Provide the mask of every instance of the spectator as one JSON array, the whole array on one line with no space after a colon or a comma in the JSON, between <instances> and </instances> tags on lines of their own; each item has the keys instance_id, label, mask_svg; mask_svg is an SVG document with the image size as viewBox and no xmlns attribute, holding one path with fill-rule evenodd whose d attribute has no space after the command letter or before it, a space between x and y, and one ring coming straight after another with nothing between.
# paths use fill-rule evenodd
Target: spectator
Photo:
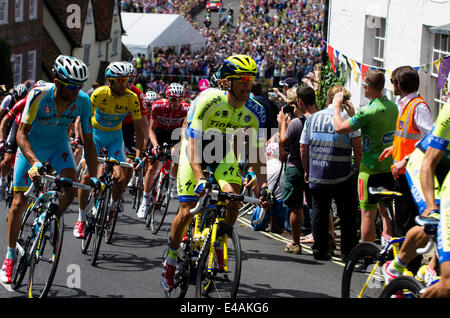
<instances>
[{"instance_id":1,"label":"spectator","mask_svg":"<svg viewBox=\"0 0 450 318\"><path fill-rule=\"evenodd\" d=\"M399 113L396 126L396 131L392 147L385 149L381 155L379 160L384 160L392 154L393 159L392 174L395 179L396 189L404 195L395 202L396 217L395 224L399 235L406 235L406 232L415 225L414 219L418 212L408 184L405 175L405 167L409 156L414 149L416 143L432 129L433 123L432 115L428 106L423 98L417 94L420 82L418 73L411 66L403 66L394 70L392 73L391 81L394 86L394 94L400 98L397 104Z\"/></svg>"},{"instance_id":2,"label":"spectator","mask_svg":"<svg viewBox=\"0 0 450 318\"><path fill-rule=\"evenodd\" d=\"M252 88L252 92L254 95L254 99L260 104L264 107L266 114L266 125L267 139L270 139L273 135L273 134L277 132L278 128L278 124L277 120L278 110L277 106L268 98L268 94L267 90L263 85L262 81L256 81Z\"/></svg>"},{"instance_id":3,"label":"spectator","mask_svg":"<svg viewBox=\"0 0 450 318\"><path fill-rule=\"evenodd\" d=\"M377 213L377 204L383 221L383 231L390 236L396 235L391 230L389 216L381 202L376 202L368 195L368 187L375 187L382 186L388 189L394 190L394 184L390 169L392 164L392 160L385 160L381 162L378 160L383 150L391 146L393 141L398 113L397 105L383 96L383 91L385 83L385 76L383 72L379 71L368 71L365 76L363 85L364 89L364 96L370 100L369 105L359 110L357 114L347 121L342 120L339 109L335 107L334 120L334 126L337 133L348 133L360 129L363 137L363 149L362 162L359 168L358 183L358 190L361 212L361 241L367 241L374 242L376 238L375 220ZM349 100L339 100L339 104L344 106L344 108L350 116L354 114L353 106Z\"/></svg>"},{"instance_id":4,"label":"spectator","mask_svg":"<svg viewBox=\"0 0 450 318\"><path fill-rule=\"evenodd\" d=\"M331 238L329 232L329 218L332 200L334 199L341 222L341 256L344 261L357 242L355 225L356 213L356 185L352 163L352 148L355 155L355 160L358 166L361 159L361 139L359 131L342 135L336 133L333 125L334 105L336 101L335 95L339 92L344 92L345 95L350 96L343 86L335 85L328 90L327 103L328 107L315 113L308 118L300 140L301 146L301 157L305 173L305 179L308 180L311 192L313 213L312 218L312 227L314 242L312 249L314 258L318 260L329 260L331 256ZM346 114L341 115L347 118Z\"/></svg>"},{"instance_id":5,"label":"spectator","mask_svg":"<svg viewBox=\"0 0 450 318\"><path fill-rule=\"evenodd\" d=\"M289 105L287 105L279 112L278 117L280 140L280 147L285 148L287 153L285 176L283 182L283 204L289 209L289 219L292 237L291 242L286 245L285 252L298 254L301 253L300 236L301 228L303 217L303 204L304 190L306 186L303 177L304 173L300 157L299 142L305 119L300 109L293 102Z\"/></svg>"}]
</instances>

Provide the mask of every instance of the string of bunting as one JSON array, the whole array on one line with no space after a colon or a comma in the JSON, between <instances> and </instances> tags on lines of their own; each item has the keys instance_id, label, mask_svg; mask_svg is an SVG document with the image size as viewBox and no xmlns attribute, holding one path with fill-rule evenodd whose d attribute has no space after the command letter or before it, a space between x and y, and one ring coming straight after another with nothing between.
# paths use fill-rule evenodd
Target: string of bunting
<instances>
[{"instance_id":1,"label":"string of bunting","mask_svg":"<svg viewBox=\"0 0 450 318\"><path fill-rule=\"evenodd\" d=\"M361 75L363 80L367 71L372 70L378 70L384 72L388 77L388 81L390 81L392 69L388 68L383 68L359 62L356 60L347 56L333 47L325 41L321 42L327 47L327 53L334 73L336 73L339 62L344 63L350 67L352 72L353 78L355 82L359 82L359 76ZM446 90L447 88L445 84L448 78L450 67L450 55L419 66L412 67L418 72L421 71L428 73L431 67L434 66L438 74L437 87L440 91L444 86ZM347 67L346 73L345 76L349 76L349 71Z\"/></svg>"}]
</instances>

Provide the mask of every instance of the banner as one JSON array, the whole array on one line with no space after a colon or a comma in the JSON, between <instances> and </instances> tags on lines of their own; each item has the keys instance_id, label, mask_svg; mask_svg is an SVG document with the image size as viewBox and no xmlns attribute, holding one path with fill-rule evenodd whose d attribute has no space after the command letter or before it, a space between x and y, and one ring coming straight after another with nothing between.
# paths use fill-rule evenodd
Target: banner
<instances>
[{"instance_id":1,"label":"banner","mask_svg":"<svg viewBox=\"0 0 450 318\"><path fill-rule=\"evenodd\" d=\"M437 84L437 89L440 91L444 86L448 77L450 69L450 56L448 57L447 57L441 62L439 71L438 75Z\"/></svg>"}]
</instances>

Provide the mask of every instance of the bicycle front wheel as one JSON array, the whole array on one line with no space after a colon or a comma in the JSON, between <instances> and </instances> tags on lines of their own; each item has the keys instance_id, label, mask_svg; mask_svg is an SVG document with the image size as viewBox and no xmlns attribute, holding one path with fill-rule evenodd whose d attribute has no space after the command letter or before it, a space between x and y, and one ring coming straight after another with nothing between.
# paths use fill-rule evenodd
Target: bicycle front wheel
<instances>
[{"instance_id":1,"label":"bicycle front wheel","mask_svg":"<svg viewBox=\"0 0 450 318\"><path fill-rule=\"evenodd\" d=\"M13 290L17 290L21 285L24 278L27 270L30 264L31 257L32 253L31 249L35 240L33 221L35 213L32 213L29 206L23 217L22 223L17 243L18 249L18 258L17 267L13 275L11 286Z\"/></svg>"},{"instance_id":2,"label":"bicycle front wheel","mask_svg":"<svg viewBox=\"0 0 450 318\"><path fill-rule=\"evenodd\" d=\"M167 174L162 180L160 189L159 190L159 194L157 193L157 197L160 197L159 200L155 199L150 214L150 227L153 234L156 234L160 230L165 218L170 202L170 196L169 177Z\"/></svg>"},{"instance_id":3,"label":"bicycle front wheel","mask_svg":"<svg viewBox=\"0 0 450 318\"><path fill-rule=\"evenodd\" d=\"M219 226L218 235L219 239L215 243L211 244L211 236L205 241L198 264L195 288L195 296L198 298L208 297L209 298L236 298L239 286L241 273L242 260L240 240L236 230L222 221ZM210 257L212 257L212 265L210 262ZM224 230L225 234L220 235Z\"/></svg>"},{"instance_id":4,"label":"bicycle front wheel","mask_svg":"<svg viewBox=\"0 0 450 318\"><path fill-rule=\"evenodd\" d=\"M112 240L112 237L114 233L117 221L120 202L120 199L115 205L115 207L113 211L111 211L112 207L109 210L109 212L107 216L107 221L105 229L106 233L105 234L105 243L110 244Z\"/></svg>"},{"instance_id":5,"label":"bicycle front wheel","mask_svg":"<svg viewBox=\"0 0 450 318\"><path fill-rule=\"evenodd\" d=\"M377 262L381 249L373 243L368 242L364 242L355 247L350 254L343 273L341 288L341 294L342 298L376 298L379 296L384 285L384 278L381 272L381 264Z\"/></svg>"},{"instance_id":6,"label":"bicycle front wheel","mask_svg":"<svg viewBox=\"0 0 450 318\"><path fill-rule=\"evenodd\" d=\"M100 248L104 233L104 230L106 226L107 218L107 213L109 213L109 209L108 207L110 200L111 193L109 188L106 192L98 203L96 215L96 220L94 226L94 239L92 247L91 264L95 266L97 261Z\"/></svg>"},{"instance_id":7,"label":"bicycle front wheel","mask_svg":"<svg viewBox=\"0 0 450 318\"><path fill-rule=\"evenodd\" d=\"M414 278L415 277L408 276L400 276L389 283L383 291L380 296L380 298L420 298L421 294L421 291L425 286Z\"/></svg>"},{"instance_id":8,"label":"bicycle front wheel","mask_svg":"<svg viewBox=\"0 0 450 318\"><path fill-rule=\"evenodd\" d=\"M37 237L38 240L31 263L30 268L28 287L28 298L45 298L50 290L53 280L55 276L62 249L64 229L64 219L62 213L61 215L53 214L41 227L41 229Z\"/></svg>"}]
</instances>

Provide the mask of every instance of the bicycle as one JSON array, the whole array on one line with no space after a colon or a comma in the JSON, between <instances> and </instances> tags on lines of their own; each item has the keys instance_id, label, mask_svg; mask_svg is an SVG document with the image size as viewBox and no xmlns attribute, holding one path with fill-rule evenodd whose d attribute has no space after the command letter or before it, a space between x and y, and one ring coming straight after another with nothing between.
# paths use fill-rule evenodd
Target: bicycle
<instances>
[{"instance_id":1,"label":"bicycle","mask_svg":"<svg viewBox=\"0 0 450 318\"><path fill-rule=\"evenodd\" d=\"M37 297L42 298L46 297L50 289L57 270L62 248L64 229L64 219L63 214L58 209L60 197L63 189L74 187L90 191L92 187L77 183L70 179L47 175L43 175L41 182L33 182L31 186L25 193L31 200L23 216L17 244L18 258L18 265L16 270L13 275L12 287L15 291L20 287L27 271L30 266L27 294L29 298ZM40 174L48 173L50 170L48 163L38 170ZM54 185L50 190L49 184Z\"/></svg>"},{"instance_id":2,"label":"bicycle","mask_svg":"<svg viewBox=\"0 0 450 318\"><path fill-rule=\"evenodd\" d=\"M136 213L139 209L140 205L142 201L144 190L144 181L145 165L146 164L142 163L140 169L136 170L133 171L133 174L131 182L127 187L129 191L133 198L133 209L136 209ZM134 159L136 158L130 155L127 158Z\"/></svg>"},{"instance_id":3,"label":"bicycle","mask_svg":"<svg viewBox=\"0 0 450 318\"><path fill-rule=\"evenodd\" d=\"M158 160L163 163L154 181L151 191L151 195L153 199L153 202L150 213L146 212L145 218L147 221L145 226L150 227L153 234L157 234L159 230L160 230L166 216L170 202L170 193L172 186L170 175L171 166L172 162L171 157L171 145L164 143L158 156L157 157L149 156L150 160Z\"/></svg>"},{"instance_id":4,"label":"bicycle","mask_svg":"<svg viewBox=\"0 0 450 318\"><path fill-rule=\"evenodd\" d=\"M133 168L132 164L125 162L121 162L105 157L98 157L99 162L104 163L102 173L98 180L98 181L94 188L94 193L91 193L89 199L89 206L93 206L93 208L88 208L86 216L87 220L83 235L81 246L81 250L83 254L86 254L90 244L91 239L93 238L91 260L91 264L95 266L97 261L102 239L104 237L107 244L111 243L117 220L118 210L118 205L120 201L116 202L114 213L111 213L112 206L110 205L112 194L112 188L114 183L113 174L113 167L117 165L128 168Z\"/></svg>"},{"instance_id":5,"label":"bicycle","mask_svg":"<svg viewBox=\"0 0 450 318\"><path fill-rule=\"evenodd\" d=\"M259 204L259 199L245 196L238 194L227 193L216 190L209 190L208 188L206 195L200 199L195 208L190 211L192 214L201 213L204 218L204 228L202 232L202 236L203 242L200 249L196 267L197 272L195 282L195 296L198 298L204 297L217 298L235 298L237 294L239 286L241 273L242 259L240 240L238 235L233 226L225 223L226 208L225 201L228 200L246 202L250 202L254 204Z\"/></svg>"},{"instance_id":6,"label":"bicycle","mask_svg":"<svg viewBox=\"0 0 450 318\"><path fill-rule=\"evenodd\" d=\"M375 298L379 296L384 286L384 277L381 271L382 265L389 260L394 258L399 252L401 243L404 241L404 237L385 237L382 244L385 248L380 248L377 244L370 242L363 242L356 245L350 253L344 268L341 285L341 298ZM369 193L377 196L385 203L392 225L393 223L393 214L391 210L393 198L403 196L400 192L391 191L381 187L377 188L369 187Z\"/></svg>"},{"instance_id":7,"label":"bicycle","mask_svg":"<svg viewBox=\"0 0 450 318\"><path fill-rule=\"evenodd\" d=\"M438 278L428 285L426 285L421 281L416 278L416 277L404 274L392 280L384 289L380 295L380 298L419 298L428 287L439 281L439 266L436 266L436 270ZM429 253L434 248L437 254L436 246L437 242L437 228L439 224L439 220L431 217L416 216L415 220L417 224L423 227L426 234L430 236L429 243L423 248L417 249L417 253L421 255Z\"/></svg>"}]
</instances>

